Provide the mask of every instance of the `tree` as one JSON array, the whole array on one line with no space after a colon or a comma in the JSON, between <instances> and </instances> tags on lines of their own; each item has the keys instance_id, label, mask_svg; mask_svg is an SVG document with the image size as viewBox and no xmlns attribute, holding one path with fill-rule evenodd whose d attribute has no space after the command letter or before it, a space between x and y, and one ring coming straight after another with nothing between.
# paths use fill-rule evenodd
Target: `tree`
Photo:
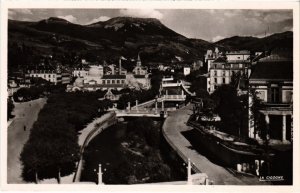
<instances>
[{"instance_id":1,"label":"tree","mask_svg":"<svg viewBox=\"0 0 300 193\"><path fill-rule=\"evenodd\" d=\"M190 89L191 92L195 92L197 97L202 98L209 98L209 94L206 89L207 83L206 78L204 77L200 77L198 78L193 80Z\"/></svg>"},{"instance_id":2,"label":"tree","mask_svg":"<svg viewBox=\"0 0 300 193\"><path fill-rule=\"evenodd\" d=\"M7 120L8 120L13 117L12 112L14 108L14 106L13 102L11 98L8 98L7 101Z\"/></svg>"},{"instance_id":3,"label":"tree","mask_svg":"<svg viewBox=\"0 0 300 193\"><path fill-rule=\"evenodd\" d=\"M261 109L262 105L262 100L256 95L258 94L256 90L255 92L255 89L251 88L249 90L249 95L251 99L250 102L249 107L250 105L250 117L249 117L253 122L254 132L256 133L260 133L262 138L265 139L266 133L265 126L265 122L259 111Z\"/></svg>"},{"instance_id":4,"label":"tree","mask_svg":"<svg viewBox=\"0 0 300 193\"><path fill-rule=\"evenodd\" d=\"M215 90L215 91L211 96L211 98L215 101L216 105L216 109L215 110L217 114L221 117L221 127L220 129L229 134L239 136L240 132L242 113L242 105L237 94L237 92L235 88L229 85L223 85L219 87Z\"/></svg>"}]
</instances>

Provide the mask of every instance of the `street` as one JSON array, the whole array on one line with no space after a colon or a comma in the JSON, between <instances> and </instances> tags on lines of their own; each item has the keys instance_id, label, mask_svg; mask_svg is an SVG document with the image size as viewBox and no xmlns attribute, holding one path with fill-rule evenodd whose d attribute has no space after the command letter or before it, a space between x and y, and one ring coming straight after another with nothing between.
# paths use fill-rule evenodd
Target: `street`
<instances>
[{"instance_id":1,"label":"street","mask_svg":"<svg viewBox=\"0 0 300 193\"><path fill-rule=\"evenodd\" d=\"M8 128L7 135L8 139L7 150L7 184L14 183L12 184L19 183L26 183L22 179L21 175L22 171L21 163L19 159L22 150L24 145L29 138L30 130L33 124L37 119L39 111L40 111L46 102L46 98L37 99L37 100L21 103L15 103L15 107L13 113L15 116L12 122Z\"/></svg>"},{"instance_id":2,"label":"street","mask_svg":"<svg viewBox=\"0 0 300 193\"><path fill-rule=\"evenodd\" d=\"M212 162L204 156L199 153L194 149L189 141L183 136L181 132L191 130L192 128L186 125L189 117L192 112L191 110L192 106L190 103L189 105L183 108L176 111L170 113L168 118L166 119L163 127L163 131L168 139L172 144L169 144L178 152L187 158L190 158L192 163L202 172L207 174L209 179L214 181L215 185L233 185L262 184L258 180L258 178L241 176L236 176L227 170L227 169Z\"/></svg>"}]
</instances>

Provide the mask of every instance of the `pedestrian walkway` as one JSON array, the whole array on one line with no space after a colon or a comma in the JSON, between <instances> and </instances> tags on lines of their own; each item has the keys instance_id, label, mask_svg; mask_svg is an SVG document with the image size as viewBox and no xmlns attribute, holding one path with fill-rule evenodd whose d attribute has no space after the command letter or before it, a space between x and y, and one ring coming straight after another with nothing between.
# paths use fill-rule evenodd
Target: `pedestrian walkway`
<instances>
[{"instance_id":1,"label":"pedestrian walkway","mask_svg":"<svg viewBox=\"0 0 300 193\"><path fill-rule=\"evenodd\" d=\"M188 119L192 112L191 109L191 105L187 106L174 112L170 112L168 117L165 121L163 128L163 133L166 139L172 147L186 162L189 157L194 166L197 170L207 174L209 179L212 180L215 185L240 185L261 184L256 177L246 177L236 176L230 172L225 168L213 163L204 156L200 154L195 150L193 149L191 144L180 132L191 130L192 128L186 125Z\"/></svg>"},{"instance_id":2,"label":"pedestrian walkway","mask_svg":"<svg viewBox=\"0 0 300 193\"><path fill-rule=\"evenodd\" d=\"M8 127L7 132L7 153L8 151L7 158L7 184L27 183L23 181L21 176L22 168L20 160L19 161L21 151L22 151L24 145L27 141L29 137L30 131L34 122L38 119L38 114L46 102L45 98L35 100L31 101L22 103L14 103L15 107L13 113L15 116Z\"/></svg>"}]
</instances>

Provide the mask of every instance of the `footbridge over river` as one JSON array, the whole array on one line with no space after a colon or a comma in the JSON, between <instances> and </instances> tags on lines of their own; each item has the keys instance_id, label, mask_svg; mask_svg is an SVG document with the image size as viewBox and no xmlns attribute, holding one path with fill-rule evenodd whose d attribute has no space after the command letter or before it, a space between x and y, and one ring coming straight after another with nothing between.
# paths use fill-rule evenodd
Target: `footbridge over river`
<instances>
[{"instance_id":1,"label":"footbridge over river","mask_svg":"<svg viewBox=\"0 0 300 193\"><path fill-rule=\"evenodd\" d=\"M194 96L195 94L188 91L189 83L185 82L181 80L176 82L174 82L173 78L165 78L165 76L162 80L159 97L156 98L146 102L139 104L137 100L135 106L131 107L130 101L127 107L125 110L112 109L116 112L116 117L162 117L166 118L168 116L168 112L176 110L178 107L180 102L186 101L187 95ZM175 102L177 106L171 107L165 107L165 102Z\"/></svg>"}]
</instances>

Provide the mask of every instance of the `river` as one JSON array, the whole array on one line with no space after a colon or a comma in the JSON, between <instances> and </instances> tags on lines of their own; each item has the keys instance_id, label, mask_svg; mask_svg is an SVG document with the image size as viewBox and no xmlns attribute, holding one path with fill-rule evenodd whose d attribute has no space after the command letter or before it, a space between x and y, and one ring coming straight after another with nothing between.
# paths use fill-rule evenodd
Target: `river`
<instances>
[{"instance_id":1,"label":"river","mask_svg":"<svg viewBox=\"0 0 300 193\"><path fill-rule=\"evenodd\" d=\"M102 163L103 181L106 184L128 184L128 181L124 180L125 176L132 175L131 173L135 173L137 175L143 175L143 169L145 173L149 172L150 174L144 178L145 183L163 181L181 181L186 180L186 170L184 165L183 167L183 162L169 146L160 133L160 144L154 151L156 152L155 159L150 155L145 157L133 156L129 156L128 153L124 152L124 147L121 145L127 140L128 142L127 129L127 122L120 122L107 129L97 136L91 141L86 149L83 157L84 163L81 179L81 181L88 182L93 182L97 183L98 177L97 178L98 165ZM130 180L134 183L144 183L140 180ZM162 122L155 120L156 125L161 125ZM145 168L143 165L137 166L140 164L145 164ZM132 152L137 154L140 152ZM154 160L153 162L148 160Z\"/></svg>"}]
</instances>

